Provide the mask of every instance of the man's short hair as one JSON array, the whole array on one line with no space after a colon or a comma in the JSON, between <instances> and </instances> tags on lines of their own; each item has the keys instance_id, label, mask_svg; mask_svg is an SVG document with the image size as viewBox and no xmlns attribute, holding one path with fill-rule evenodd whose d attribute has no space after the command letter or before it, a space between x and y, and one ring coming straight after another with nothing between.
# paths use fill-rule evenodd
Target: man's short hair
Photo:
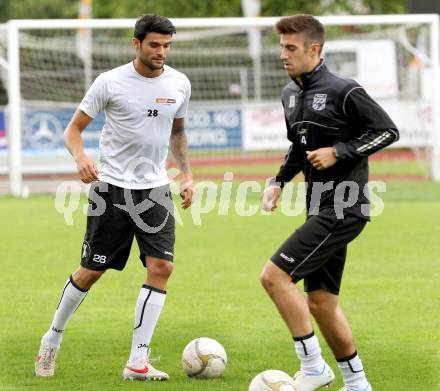
<instances>
[{"instance_id":1,"label":"man's short hair","mask_svg":"<svg viewBox=\"0 0 440 391\"><path fill-rule=\"evenodd\" d=\"M305 41L307 47L312 43L316 42L321 45L321 51L325 41L325 30L323 25L316 18L311 15L305 14L299 14L297 15L285 17L279 20L276 24L276 28L279 34L292 34L301 33L305 35Z\"/></svg>"},{"instance_id":2,"label":"man's short hair","mask_svg":"<svg viewBox=\"0 0 440 391\"><path fill-rule=\"evenodd\" d=\"M138 39L142 42L148 33L153 32L166 35L168 34L172 35L172 34L176 33L176 29L169 19L163 16L158 15L154 14L145 14L139 18L136 22L134 30L134 37Z\"/></svg>"}]
</instances>

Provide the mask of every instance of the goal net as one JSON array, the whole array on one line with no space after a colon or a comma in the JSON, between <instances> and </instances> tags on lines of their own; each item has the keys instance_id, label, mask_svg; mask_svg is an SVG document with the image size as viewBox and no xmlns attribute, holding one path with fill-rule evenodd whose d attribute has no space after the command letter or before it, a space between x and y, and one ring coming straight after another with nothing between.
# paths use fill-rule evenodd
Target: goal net
<instances>
[{"instance_id":1,"label":"goal net","mask_svg":"<svg viewBox=\"0 0 440 391\"><path fill-rule=\"evenodd\" d=\"M119 20L31 20L11 21L0 29L0 67L4 93L8 99L8 105L0 113L0 175L9 174L11 193L20 195L28 176L75 173L75 167L63 144L63 131L90 84L100 73L133 60L135 52L130 43L135 19ZM209 19L173 19L178 31L173 40L173 46L167 63L186 74L192 82L192 97L186 124L192 156L201 156L205 162L220 155L226 159L234 155L256 155L276 153L277 157L287 146L283 113L279 102L281 89L289 81L279 59L279 38L272 28L279 18L213 18ZM440 181L438 151L439 137L435 131L438 120L439 44L438 15L376 15L369 16L320 17L327 30L327 40L324 46L324 57L330 69L357 80L389 113L398 126L402 136L396 146L413 150L423 172ZM104 118L102 113L83 134L86 151L96 158L98 151L98 141Z\"/></svg>"}]
</instances>

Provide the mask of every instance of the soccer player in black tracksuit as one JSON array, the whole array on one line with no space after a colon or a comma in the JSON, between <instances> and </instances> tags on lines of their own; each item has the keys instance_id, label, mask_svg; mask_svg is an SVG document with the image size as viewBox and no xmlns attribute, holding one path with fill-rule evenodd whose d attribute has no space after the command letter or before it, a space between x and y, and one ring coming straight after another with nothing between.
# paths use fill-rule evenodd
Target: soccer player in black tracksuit
<instances>
[{"instance_id":1,"label":"soccer player in black tracksuit","mask_svg":"<svg viewBox=\"0 0 440 391\"><path fill-rule=\"evenodd\" d=\"M307 187L307 221L286 240L265 265L261 278L262 284L277 307L293 337L296 352L302 366L293 378L298 391L312 391L332 382L335 376L332 370L322 358L318 340L314 334L309 314L315 318L326 341L335 356L345 384L341 391L372 391L371 386L366 378L362 363L357 354L350 327L337 301L345 262L347 244L360 233L369 219L368 182L368 156L398 139L398 132L395 125L385 112L355 81L341 77L329 71L320 56L324 41L324 28L318 20L309 15L298 15L281 19L276 26L280 35L281 59L288 74L293 80L283 90L282 99L287 127L288 139L292 142L281 168L262 195L262 207L267 210L274 210L284 185L300 172L304 174ZM295 284L304 278L304 288L307 293L307 301Z\"/></svg>"}]
</instances>

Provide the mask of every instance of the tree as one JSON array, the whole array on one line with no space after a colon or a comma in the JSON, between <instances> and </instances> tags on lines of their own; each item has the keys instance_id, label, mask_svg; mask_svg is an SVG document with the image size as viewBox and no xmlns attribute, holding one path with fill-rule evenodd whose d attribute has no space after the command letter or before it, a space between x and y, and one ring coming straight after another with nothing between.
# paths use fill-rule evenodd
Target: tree
<instances>
[{"instance_id":1,"label":"tree","mask_svg":"<svg viewBox=\"0 0 440 391\"><path fill-rule=\"evenodd\" d=\"M240 0L215 0L211 1L201 0L148 0L141 2L137 0L131 0L119 1L115 7L114 1L102 0L94 0L94 17L136 17L145 13L155 13L165 15L169 17L196 17L219 16L241 16L241 7Z\"/></svg>"},{"instance_id":2,"label":"tree","mask_svg":"<svg viewBox=\"0 0 440 391\"><path fill-rule=\"evenodd\" d=\"M322 0L318 2L314 2L307 0L299 0L287 2L284 0L262 0L262 14L265 16L288 15L299 13L307 13L316 15L347 14L369 14L402 13L406 12L406 0L361 0L357 1L349 0Z\"/></svg>"},{"instance_id":3,"label":"tree","mask_svg":"<svg viewBox=\"0 0 440 391\"><path fill-rule=\"evenodd\" d=\"M242 15L240 0L146 0L142 1L136 0L93 0L93 18L135 18L142 14L151 12L173 17L207 17L238 16ZM297 13L309 13L317 15L322 15L346 13L355 14L401 13L406 11L406 0L323 0L319 1L301 0L262 0L262 16L270 16L287 15ZM9 19L36 18L77 18L79 8L79 0L0 0L0 21L5 21Z\"/></svg>"},{"instance_id":4,"label":"tree","mask_svg":"<svg viewBox=\"0 0 440 391\"><path fill-rule=\"evenodd\" d=\"M3 22L9 19L30 19L39 18L37 19L46 18L76 18L78 15L79 6L77 1L61 0L18 0L20 1L12 0L0 0L0 17Z\"/></svg>"}]
</instances>

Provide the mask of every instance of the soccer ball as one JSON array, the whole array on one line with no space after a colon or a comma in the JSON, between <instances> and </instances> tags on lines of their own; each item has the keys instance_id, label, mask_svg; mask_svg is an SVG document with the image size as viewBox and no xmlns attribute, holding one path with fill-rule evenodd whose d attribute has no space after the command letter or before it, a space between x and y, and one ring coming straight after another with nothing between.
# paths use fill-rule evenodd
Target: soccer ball
<instances>
[{"instance_id":1,"label":"soccer ball","mask_svg":"<svg viewBox=\"0 0 440 391\"><path fill-rule=\"evenodd\" d=\"M249 386L249 391L296 391L296 389L293 382L293 378L286 373L282 371L278 370L267 370L258 374L251 382Z\"/></svg>"},{"instance_id":2,"label":"soccer ball","mask_svg":"<svg viewBox=\"0 0 440 391\"><path fill-rule=\"evenodd\" d=\"M185 346L182 356L182 364L184 372L190 377L205 378L218 378L223 374L227 361L227 355L222 345L217 341L210 338L203 337L192 340Z\"/></svg>"}]
</instances>

